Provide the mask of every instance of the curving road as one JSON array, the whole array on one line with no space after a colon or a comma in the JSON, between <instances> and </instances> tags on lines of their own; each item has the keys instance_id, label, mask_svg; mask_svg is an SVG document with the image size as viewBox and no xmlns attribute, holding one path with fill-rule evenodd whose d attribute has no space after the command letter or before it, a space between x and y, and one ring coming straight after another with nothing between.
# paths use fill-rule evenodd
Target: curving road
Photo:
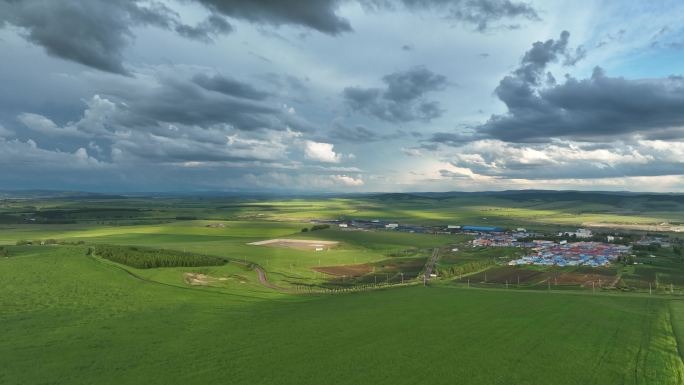
<instances>
[{"instance_id":1,"label":"curving road","mask_svg":"<svg viewBox=\"0 0 684 385\"><path fill-rule=\"evenodd\" d=\"M278 286L269 281L268 280L266 276L266 272L260 267L256 265L252 265L253 269L256 271L258 278L259 282L264 286L278 291L289 293L293 292L292 290Z\"/></svg>"}]
</instances>

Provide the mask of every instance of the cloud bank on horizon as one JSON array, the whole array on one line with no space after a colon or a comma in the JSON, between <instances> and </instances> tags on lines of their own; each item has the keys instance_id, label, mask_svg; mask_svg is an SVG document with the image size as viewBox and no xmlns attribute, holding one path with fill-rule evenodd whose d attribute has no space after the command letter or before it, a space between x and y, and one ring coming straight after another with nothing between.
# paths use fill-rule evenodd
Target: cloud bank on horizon
<instances>
[{"instance_id":1,"label":"cloud bank on horizon","mask_svg":"<svg viewBox=\"0 0 684 385\"><path fill-rule=\"evenodd\" d=\"M489 190L536 188L654 191L684 191L684 77L678 64L684 57L684 4L674 1L660 3L587 1L581 8L571 1L465 0L343 0L299 1L193 0L0 0L0 83L0 189L40 188L129 191L231 190L235 191L314 192Z\"/></svg>"}]
</instances>

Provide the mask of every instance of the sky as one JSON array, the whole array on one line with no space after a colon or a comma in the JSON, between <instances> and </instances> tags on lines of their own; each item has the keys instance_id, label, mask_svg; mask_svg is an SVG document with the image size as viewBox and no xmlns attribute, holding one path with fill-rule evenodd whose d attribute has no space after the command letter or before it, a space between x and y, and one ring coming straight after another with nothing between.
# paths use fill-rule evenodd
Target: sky
<instances>
[{"instance_id":1,"label":"sky","mask_svg":"<svg viewBox=\"0 0 684 385\"><path fill-rule=\"evenodd\" d=\"M429 0L87 0L0 0L0 189L49 189L105 192L224 191L247 192L382 192L546 189L684 192L684 1L605 1Z\"/></svg>"}]
</instances>

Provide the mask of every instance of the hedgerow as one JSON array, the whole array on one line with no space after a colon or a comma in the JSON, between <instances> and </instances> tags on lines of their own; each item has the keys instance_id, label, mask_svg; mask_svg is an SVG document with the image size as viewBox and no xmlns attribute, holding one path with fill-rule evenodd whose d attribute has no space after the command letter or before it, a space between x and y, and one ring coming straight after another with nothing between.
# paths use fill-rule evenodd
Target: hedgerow
<instances>
[{"instance_id":1,"label":"hedgerow","mask_svg":"<svg viewBox=\"0 0 684 385\"><path fill-rule=\"evenodd\" d=\"M93 250L96 255L118 263L137 268L147 269L148 268L171 267L183 267L216 266L223 265L228 261L219 257L161 249L156 249L128 246L100 245L96 245Z\"/></svg>"}]
</instances>

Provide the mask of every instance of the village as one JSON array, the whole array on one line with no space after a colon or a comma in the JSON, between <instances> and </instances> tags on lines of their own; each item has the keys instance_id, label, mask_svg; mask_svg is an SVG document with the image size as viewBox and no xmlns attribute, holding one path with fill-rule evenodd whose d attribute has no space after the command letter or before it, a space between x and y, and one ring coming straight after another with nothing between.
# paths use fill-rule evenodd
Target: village
<instances>
[{"instance_id":1,"label":"village","mask_svg":"<svg viewBox=\"0 0 684 385\"><path fill-rule=\"evenodd\" d=\"M548 240L539 240L533 239L541 234L529 233L522 229L518 229L514 232L502 232L482 233L470 243L475 247L522 247L532 249L531 253L521 258L509 261L507 265L576 266L589 266L593 267L606 266L617 260L620 256L631 252L631 246L592 241L586 241L568 242L566 238L558 241ZM594 236L593 231L586 229L578 229L574 232L561 232L556 236L572 239L588 239ZM615 240L614 236L606 236L608 242Z\"/></svg>"},{"instance_id":2,"label":"village","mask_svg":"<svg viewBox=\"0 0 684 385\"><path fill-rule=\"evenodd\" d=\"M616 240L614 236L609 235L605 237L606 242L600 242L592 240L595 235L590 229L580 228L573 231L561 232L552 235L554 240L543 239L550 237L540 233L529 232L524 228L509 230L493 226L465 226L458 225L436 226L405 225L394 222L378 220L351 220L349 221L326 221L337 226L342 229L357 230L374 230L401 231L415 233L464 233L476 236L470 243L472 247L516 247L529 249L530 253L520 258L508 262L509 266L524 265L555 266L583 266L598 267L607 266L619 259L623 255L629 254L632 250L631 246L610 243ZM649 240L639 240L639 244L653 241Z\"/></svg>"}]
</instances>

